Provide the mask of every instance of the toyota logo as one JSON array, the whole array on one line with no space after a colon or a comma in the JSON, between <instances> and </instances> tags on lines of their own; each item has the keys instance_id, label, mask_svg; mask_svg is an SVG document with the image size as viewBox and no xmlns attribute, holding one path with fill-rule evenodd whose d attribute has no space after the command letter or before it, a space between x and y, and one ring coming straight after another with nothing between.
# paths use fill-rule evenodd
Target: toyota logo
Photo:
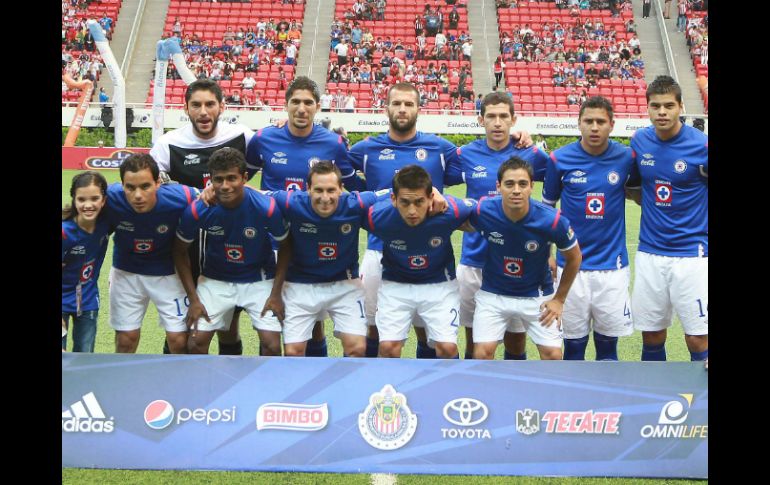
<instances>
[{"instance_id":1,"label":"toyota logo","mask_svg":"<svg viewBox=\"0 0 770 485\"><path fill-rule=\"evenodd\" d=\"M447 403L443 409L443 414L446 420L453 424L461 426L473 426L482 423L488 416L488 409L486 405L480 401L470 398L458 398Z\"/></svg>"}]
</instances>

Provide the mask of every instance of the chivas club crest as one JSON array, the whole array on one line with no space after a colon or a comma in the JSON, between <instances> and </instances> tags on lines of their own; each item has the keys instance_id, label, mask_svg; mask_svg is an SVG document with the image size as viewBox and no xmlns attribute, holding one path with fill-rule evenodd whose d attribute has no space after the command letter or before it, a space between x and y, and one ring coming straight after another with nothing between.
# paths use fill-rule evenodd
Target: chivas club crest
<instances>
[{"instance_id":1,"label":"chivas club crest","mask_svg":"<svg viewBox=\"0 0 770 485\"><path fill-rule=\"evenodd\" d=\"M388 383L382 390L371 395L369 400L369 404L363 413L359 414L358 424L361 434L370 445L381 450L392 450L400 448L408 443L414 435L417 425L417 416L411 412L408 406L406 397L397 391Z\"/></svg>"}]
</instances>

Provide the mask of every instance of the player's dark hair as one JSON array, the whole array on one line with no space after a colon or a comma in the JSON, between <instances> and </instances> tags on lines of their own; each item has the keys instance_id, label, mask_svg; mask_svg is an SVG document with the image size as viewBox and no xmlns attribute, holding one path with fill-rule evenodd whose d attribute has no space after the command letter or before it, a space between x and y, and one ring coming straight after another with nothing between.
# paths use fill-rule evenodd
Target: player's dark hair
<instances>
[{"instance_id":1,"label":"player's dark hair","mask_svg":"<svg viewBox=\"0 0 770 485\"><path fill-rule=\"evenodd\" d=\"M665 75L660 75L655 78L653 82L648 85L646 92L646 99L649 104L651 95L657 95L674 94L675 98L678 103L682 103L682 91L680 86L672 77Z\"/></svg>"},{"instance_id":2,"label":"player's dark hair","mask_svg":"<svg viewBox=\"0 0 770 485\"><path fill-rule=\"evenodd\" d=\"M223 103L223 93L221 88L217 82L211 79L204 78L202 79L197 79L187 86L185 94L185 104L187 104L191 98L193 93L200 90L204 90L209 91L215 95L215 97L219 103Z\"/></svg>"},{"instance_id":3,"label":"player's dark hair","mask_svg":"<svg viewBox=\"0 0 770 485\"><path fill-rule=\"evenodd\" d=\"M533 169L530 163L518 157L515 156L510 158L501 164L498 170L497 177L497 181L501 183L505 172L511 170L523 169L527 171L530 180L530 184L533 181L534 175Z\"/></svg>"},{"instance_id":4,"label":"player's dark hair","mask_svg":"<svg viewBox=\"0 0 770 485\"><path fill-rule=\"evenodd\" d=\"M62 209L62 220L72 219L77 216L77 210L75 204L75 200L77 189L88 187L92 185L97 186L100 190L103 197L106 197L107 186L107 182L104 176L97 172L93 171L85 171L74 176L71 183L70 191L71 203L66 205Z\"/></svg>"},{"instance_id":5,"label":"player's dark hair","mask_svg":"<svg viewBox=\"0 0 770 485\"><path fill-rule=\"evenodd\" d=\"M227 171L233 168L237 168L239 173L242 175L246 174L247 167L244 155L241 151L230 147L224 147L214 152L210 157L207 163L209 170L212 175L216 172Z\"/></svg>"},{"instance_id":6,"label":"player's dark hair","mask_svg":"<svg viewBox=\"0 0 770 485\"><path fill-rule=\"evenodd\" d=\"M124 179L125 172L138 172L142 170L149 169L151 172L153 180L157 181L159 178L159 167L153 158L147 153L134 153L126 158L121 165L119 169L121 181L121 183Z\"/></svg>"},{"instance_id":7,"label":"player's dark hair","mask_svg":"<svg viewBox=\"0 0 770 485\"><path fill-rule=\"evenodd\" d=\"M506 104L509 108L510 115L513 117L515 113L515 109L513 99L505 93L497 92L493 92L486 95L483 99L481 105L481 116L484 117L487 107L491 105Z\"/></svg>"},{"instance_id":8,"label":"player's dark hair","mask_svg":"<svg viewBox=\"0 0 770 485\"><path fill-rule=\"evenodd\" d=\"M423 168L417 165L413 164L404 167L395 174L392 180L393 194L397 196L400 189L419 190L424 189L428 195L432 193L432 181L429 173Z\"/></svg>"},{"instance_id":9,"label":"player's dark hair","mask_svg":"<svg viewBox=\"0 0 770 485\"><path fill-rule=\"evenodd\" d=\"M585 109L591 108L594 109L604 109L607 113L610 121L612 121L614 116L614 110L611 102L606 98L602 96L593 96L585 100L579 111L579 115L578 119L581 119L584 113Z\"/></svg>"},{"instance_id":10,"label":"player's dark hair","mask_svg":"<svg viewBox=\"0 0 770 485\"><path fill-rule=\"evenodd\" d=\"M418 105L419 105L420 94L417 88L412 83L406 82L398 82L389 88L386 99L388 106L390 102L391 93L395 90L412 92Z\"/></svg>"},{"instance_id":11,"label":"player's dark hair","mask_svg":"<svg viewBox=\"0 0 770 485\"><path fill-rule=\"evenodd\" d=\"M306 181L308 188L312 185L311 181L314 174L323 175L331 173L335 173L337 176L339 185L342 186L342 176L341 172L338 167L334 163L329 160L322 160L312 165L308 173Z\"/></svg>"},{"instance_id":12,"label":"player's dark hair","mask_svg":"<svg viewBox=\"0 0 770 485\"><path fill-rule=\"evenodd\" d=\"M320 92L317 83L308 77L306 76L297 76L289 85L285 94L285 100L287 103L296 90L305 90L310 91L316 103L320 103Z\"/></svg>"}]
</instances>

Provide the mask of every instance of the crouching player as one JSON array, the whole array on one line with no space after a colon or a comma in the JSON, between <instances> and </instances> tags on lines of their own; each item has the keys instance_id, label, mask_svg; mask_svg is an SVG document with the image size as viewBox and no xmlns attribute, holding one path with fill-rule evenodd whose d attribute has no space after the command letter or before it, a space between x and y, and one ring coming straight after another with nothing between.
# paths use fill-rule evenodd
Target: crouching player
<instances>
[{"instance_id":1,"label":"crouching player","mask_svg":"<svg viewBox=\"0 0 770 485\"><path fill-rule=\"evenodd\" d=\"M245 158L241 152L232 148L223 148L213 153L208 163L217 204L208 207L201 201L197 201L186 209L181 217L173 250L174 262L189 300L186 322L191 329L188 344L189 353L206 354L215 331L228 329L235 306L240 306L247 311L268 355L281 355L281 327L276 316L262 317L261 311L270 293L276 269L276 263L268 232L278 241L284 239L288 232L280 210L273 198L253 190L244 190L247 179ZM188 247L198 236L200 228L206 232L205 262L196 288L193 281Z\"/></svg>"},{"instance_id":2,"label":"crouching player","mask_svg":"<svg viewBox=\"0 0 770 485\"><path fill-rule=\"evenodd\" d=\"M283 323L284 350L286 356L305 356L307 341L311 338L314 323L327 311L334 323L334 335L341 340L345 357L364 357L367 327L364 306L365 297L358 269L358 247L361 218L378 199L374 192L342 193L342 175L339 168L331 161L323 160L313 165L307 176L307 192L297 190L268 192L274 197L290 226L290 234L285 245L279 249L279 261L289 260L284 285L281 273L274 280L272 293L265 307L265 312L271 310ZM381 199L389 196L390 190L382 190Z\"/></svg>"},{"instance_id":3,"label":"crouching player","mask_svg":"<svg viewBox=\"0 0 770 485\"><path fill-rule=\"evenodd\" d=\"M564 302L581 264L581 252L568 220L556 209L531 199L533 173L531 165L516 156L499 165L497 188L501 195L490 198L482 198L470 215L470 224L479 231L488 244L482 275L482 284L475 297L476 305L473 323L474 359L493 359L497 346L507 331L514 333L528 332L538 348L542 360L562 360L562 343L561 320ZM548 266L549 246L553 241L564 256L565 263L558 289L554 295L553 276Z\"/></svg>"},{"instance_id":4,"label":"crouching player","mask_svg":"<svg viewBox=\"0 0 770 485\"><path fill-rule=\"evenodd\" d=\"M362 226L383 241L382 266L382 282L378 292L378 303L375 318L380 340L379 357L400 357L412 321L417 315L425 322L428 344L440 358L458 358L457 342L459 297L455 268L455 260L451 240L451 233L463 226L476 203L445 196L449 204L448 211L428 218L428 212L434 197L431 178L426 170L416 165L407 165L393 176L391 200L376 203L363 218Z\"/></svg>"}]
</instances>

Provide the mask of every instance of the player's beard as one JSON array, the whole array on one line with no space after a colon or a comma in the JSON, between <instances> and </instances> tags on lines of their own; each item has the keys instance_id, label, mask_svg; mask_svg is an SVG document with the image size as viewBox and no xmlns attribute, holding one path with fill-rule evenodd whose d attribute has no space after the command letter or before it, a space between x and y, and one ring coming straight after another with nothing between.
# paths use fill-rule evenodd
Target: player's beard
<instances>
[{"instance_id":1,"label":"player's beard","mask_svg":"<svg viewBox=\"0 0 770 485\"><path fill-rule=\"evenodd\" d=\"M398 115L393 115L389 114L388 116L390 125L390 129L397 132L401 134L406 134L413 130L416 125L417 117L416 115L407 122L403 127L398 124Z\"/></svg>"},{"instance_id":2,"label":"player's beard","mask_svg":"<svg viewBox=\"0 0 770 485\"><path fill-rule=\"evenodd\" d=\"M197 121L191 121L195 134L201 138L205 138L204 139L212 137L216 132L218 124L219 116L211 119L211 126L210 130L206 133L204 133L199 130Z\"/></svg>"}]
</instances>

